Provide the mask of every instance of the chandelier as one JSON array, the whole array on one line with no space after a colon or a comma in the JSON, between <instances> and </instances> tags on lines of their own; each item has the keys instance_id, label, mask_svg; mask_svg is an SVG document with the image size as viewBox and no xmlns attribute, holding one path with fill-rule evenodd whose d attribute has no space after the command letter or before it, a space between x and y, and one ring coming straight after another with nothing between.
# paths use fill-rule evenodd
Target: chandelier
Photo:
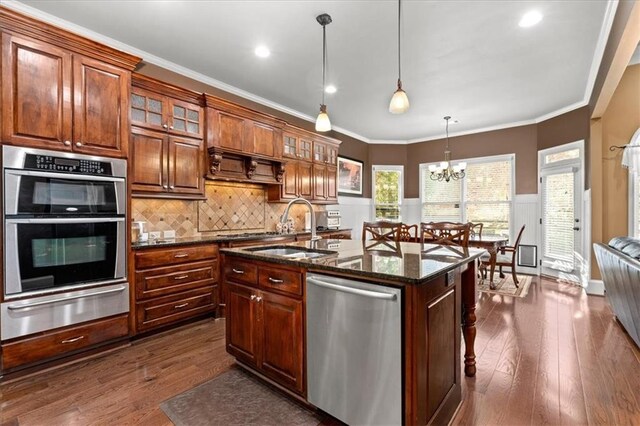
<instances>
[{"instance_id":1,"label":"chandelier","mask_svg":"<svg viewBox=\"0 0 640 426\"><path fill-rule=\"evenodd\" d=\"M450 116L445 116L444 119L446 122L446 141L445 160L438 165L429 165L430 177L431 179L437 181L444 181L448 182L452 179L455 180L459 180L465 177L466 162L461 162L452 166L450 161L451 153L449 149L449 140L448 129Z\"/></svg>"}]
</instances>

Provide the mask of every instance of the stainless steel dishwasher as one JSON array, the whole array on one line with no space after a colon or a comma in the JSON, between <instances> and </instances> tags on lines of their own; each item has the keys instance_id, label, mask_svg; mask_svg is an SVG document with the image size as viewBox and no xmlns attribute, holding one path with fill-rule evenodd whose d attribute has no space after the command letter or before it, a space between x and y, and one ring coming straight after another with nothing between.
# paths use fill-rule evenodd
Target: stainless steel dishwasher
<instances>
[{"instance_id":1,"label":"stainless steel dishwasher","mask_svg":"<svg viewBox=\"0 0 640 426\"><path fill-rule=\"evenodd\" d=\"M306 282L307 314L307 369L309 402L340 420L351 425L389 425L402 423L402 359L401 336L401 293L399 289L317 274L308 273Z\"/></svg>"}]
</instances>

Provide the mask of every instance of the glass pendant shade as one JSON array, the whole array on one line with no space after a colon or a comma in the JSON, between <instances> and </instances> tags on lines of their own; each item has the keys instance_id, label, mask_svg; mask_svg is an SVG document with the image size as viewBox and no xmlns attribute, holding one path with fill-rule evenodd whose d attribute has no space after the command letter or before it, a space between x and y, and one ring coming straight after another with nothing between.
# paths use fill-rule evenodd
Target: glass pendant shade
<instances>
[{"instance_id":1,"label":"glass pendant shade","mask_svg":"<svg viewBox=\"0 0 640 426\"><path fill-rule=\"evenodd\" d=\"M410 105L408 97L405 91L400 87L394 92L394 93L389 106L389 112L396 114L401 114L407 111Z\"/></svg>"},{"instance_id":2,"label":"glass pendant shade","mask_svg":"<svg viewBox=\"0 0 640 426\"><path fill-rule=\"evenodd\" d=\"M331 123L328 115L326 111L326 105L321 105L320 112L317 117L315 126L315 130L321 132L326 132L331 130Z\"/></svg>"}]
</instances>

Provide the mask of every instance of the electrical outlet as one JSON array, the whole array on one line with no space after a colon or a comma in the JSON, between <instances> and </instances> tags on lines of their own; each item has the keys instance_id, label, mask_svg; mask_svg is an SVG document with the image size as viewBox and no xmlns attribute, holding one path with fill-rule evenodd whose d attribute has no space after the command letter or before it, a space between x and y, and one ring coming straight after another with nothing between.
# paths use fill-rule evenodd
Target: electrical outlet
<instances>
[{"instance_id":1,"label":"electrical outlet","mask_svg":"<svg viewBox=\"0 0 640 426\"><path fill-rule=\"evenodd\" d=\"M163 238L168 239L174 239L175 237L175 230L168 230L163 232Z\"/></svg>"},{"instance_id":2,"label":"electrical outlet","mask_svg":"<svg viewBox=\"0 0 640 426\"><path fill-rule=\"evenodd\" d=\"M161 237L161 232L159 231L155 231L153 232L149 232L149 238L153 240L160 239Z\"/></svg>"}]
</instances>

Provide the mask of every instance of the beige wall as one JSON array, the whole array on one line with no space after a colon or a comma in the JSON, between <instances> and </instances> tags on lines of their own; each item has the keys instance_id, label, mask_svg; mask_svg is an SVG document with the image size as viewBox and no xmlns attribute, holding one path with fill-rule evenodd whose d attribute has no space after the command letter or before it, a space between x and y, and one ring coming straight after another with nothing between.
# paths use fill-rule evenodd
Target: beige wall
<instances>
[{"instance_id":1,"label":"beige wall","mask_svg":"<svg viewBox=\"0 0 640 426\"><path fill-rule=\"evenodd\" d=\"M615 145L620 146L628 143L636 130L640 127L640 63L627 68L604 113L600 119L592 120L591 126L592 138L592 155L591 159L592 181L592 243L600 242L605 243L614 237L628 234L628 171L621 166L622 151L618 150L614 152L609 151L609 147ZM592 271L594 278L599 278L599 272L595 259L592 259Z\"/></svg>"}]
</instances>

